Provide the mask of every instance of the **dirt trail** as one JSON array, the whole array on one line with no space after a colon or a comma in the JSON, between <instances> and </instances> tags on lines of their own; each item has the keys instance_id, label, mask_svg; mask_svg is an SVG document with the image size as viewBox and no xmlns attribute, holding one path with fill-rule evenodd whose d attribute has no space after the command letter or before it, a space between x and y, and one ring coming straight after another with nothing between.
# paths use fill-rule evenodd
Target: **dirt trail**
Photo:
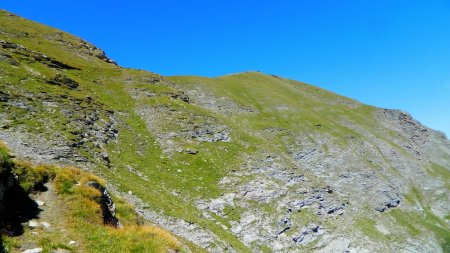
<instances>
[{"instance_id":1,"label":"dirt trail","mask_svg":"<svg viewBox=\"0 0 450 253\"><path fill-rule=\"evenodd\" d=\"M12 250L12 252L22 252L28 249L32 249L41 247L41 242L50 240L53 241L63 241L68 245L73 238L69 238L67 231L67 227L65 223L65 207L63 202L59 198L54 188L54 184L50 182L44 185L48 190L37 193L31 196L39 205L40 212L37 219L32 220L28 223L24 223L25 233L17 238L19 243L19 248ZM70 252L68 251L58 251L61 252Z\"/></svg>"}]
</instances>

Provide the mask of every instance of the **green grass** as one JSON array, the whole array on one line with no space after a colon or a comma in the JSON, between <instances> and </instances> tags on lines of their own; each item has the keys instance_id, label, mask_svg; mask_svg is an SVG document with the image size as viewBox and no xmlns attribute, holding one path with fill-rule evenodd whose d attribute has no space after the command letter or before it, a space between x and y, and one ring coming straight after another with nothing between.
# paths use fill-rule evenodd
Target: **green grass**
<instances>
[{"instance_id":1,"label":"green grass","mask_svg":"<svg viewBox=\"0 0 450 253\"><path fill-rule=\"evenodd\" d=\"M440 178L444 183L444 184L448 191L449 189L450 191L450 170L440 165L435 163L431 163L431 167L427 170L428 174L434 177Z\"/></svg>"},{"instance_id":2,"label":"green grass","mask_svg":"<svg viewBox=\"0 0 450 253\"><path fill-rule=\"evenodd\" d=\"M376 223L375 221L369 218L360 218L356 220L356 226L367 236L372 238L376 240L381 240L385 239L383 234L375 227Z\"/></svg>"},{"instance_id":3,"label":"green grass","mask_svg":"<svg viewBox=\"0 0 450 253\"><path fill-rule=\"evenodd\" d=\"M12 164L10 159L8 151L6 147L3 143L0 142L0 175L5 172L6 172L10 169Z\"/></svg>"}]
</instances>

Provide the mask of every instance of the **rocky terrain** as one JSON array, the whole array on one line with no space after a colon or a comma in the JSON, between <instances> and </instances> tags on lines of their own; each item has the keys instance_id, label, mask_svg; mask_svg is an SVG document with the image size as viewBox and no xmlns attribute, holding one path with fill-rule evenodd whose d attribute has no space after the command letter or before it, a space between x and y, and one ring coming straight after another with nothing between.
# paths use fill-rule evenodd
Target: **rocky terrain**
<instances>
[{"instance_id":1,"label":"rocky terrain","mask_svg":"<svg viewBox=\"0 0 450 253\"><path fill-rule=\"evenodd\" d=\"M77 166L108 179L108 190L131 203L142 218L166 229L201 248L192 247L192 251L225 252L450 252L450 142L444 134L426 127L405 112L368 106L308 84L256 72L247 72L213 78L186 76L165 77L146 71L122 68L93 45L69 34L23 19L5 11L0 11L0 137L18 157L41 163Z\"/></svg>"}]
</instances>

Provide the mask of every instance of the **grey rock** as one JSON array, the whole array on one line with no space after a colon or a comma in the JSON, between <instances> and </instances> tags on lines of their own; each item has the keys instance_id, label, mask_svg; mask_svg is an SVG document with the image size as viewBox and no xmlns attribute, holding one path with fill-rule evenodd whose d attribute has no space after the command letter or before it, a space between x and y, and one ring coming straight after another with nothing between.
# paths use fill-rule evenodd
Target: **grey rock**
<instances>
[{"instance_id":1,"label":"grey rock","mask_svg":"<svg viewBox=\"0 0 450 253\"><path fill-rule=\"evenodd\" d=\"M88 181L90 182L86 182L86 185L91 187L97 190L101 193L101 198L100 202L103 218L104 225L105 224L110 225L114 227L120 228L123 226L122 225L118 219L115 214L116 208L115 204L111 196L106 188L101 185L97 182L93 181Z\"/></svg>"},{"instance_id":2,"label":"grey rock","mask_svg":"<svg viewBox=\"0 0 450 253\"><path fill-rule=\"evenodd\" d=\"M30 220L28 226L31 228L36 228L40 226L39 222L38 222L34 220Z\"/></svg>"},{"instance_id":3,"label":"grey rock","mask_svg":"<svg viewBox=\"0 0 450 253\"><path fill-rule=\"evenodd\" d=\"M47 229L51 227L51 225L47 222L40 222L40 226L41 225L45 228Z\"/></svg>"},{"instance_id":4,"label":"grey rock","mask_svg":"<svg viewBox=\"0 0 450 253\"><path fill-rule=\"evenodd\" d=\"M191 149L187 149L186 152L186 153L194 155L197 155L198 154L198 150Z\"/></svg>"},{"instance_id":5,"label":"grey rock","mask_svg":"<svg viewBox=\"0 0 450 253\"><path fill-rule=\"evenodd\" d=\"M52 253L70 253L70 251L66 249L63 249L59 248L54 250L53 249Z\"/></svg>"},{"instance_id":6,"label":"grey rock","mask_svg":"<svg viewBox=\"0 0 450 253\"><path fill-rule=\"evenodd\" d=\"M39 253L43 251L43 249L41 248L32 248L34 249L29 249L22 252L23 253Z\"/></svg>"}]
</instances>

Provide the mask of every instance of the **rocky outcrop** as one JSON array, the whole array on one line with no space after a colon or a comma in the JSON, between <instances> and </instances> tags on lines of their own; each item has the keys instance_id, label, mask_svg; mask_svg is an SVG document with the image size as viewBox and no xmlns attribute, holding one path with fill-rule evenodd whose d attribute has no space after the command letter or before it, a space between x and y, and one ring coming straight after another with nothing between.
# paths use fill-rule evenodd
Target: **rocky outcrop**
<instances>
[{"instance_id":1,"label":"rocky outcrop","mask_svg":"<svg viewBox=\"0 0 450 253\"><path fill-rule=\"evenodd\" d=\"M74 89L78 88L79 84L75 81L61 74L57 74L56 76L48 80L47 79L47 83L54 85L62 86L66 87L70 89Z\"/></svg>"},{"instance_id":2,"label":"rocky outcrop","mask_svg":"<svg viewBox=\"0 0 450 253\"><path fill-rule=\"evenodd\" d=\"M79 47L82 48L87 49L89 53L90 54L101 60L112 64L117 65L117 63L113 60L106 56L106 54L103 50L98 48L92 44L83 40L79 41L81 42Z\"/></svg>"},{"instance_id":3,"label":"rocky outcrop","mask_svg":"<svg viewBox=\"0 0 450 253\"><path fill-rule=\"evenodd\" d=\"M313 224L308 227L304 227L299 234L294 237L293 236L293 241L297 244L302 245L306 245L314 241L321 235L324 233L323 228L322 226L314 224Z\"/></svg>"},{"instance_id":4,"label":"rocky outcrop","mask_svg":"<svg viewBox=\"0 0 450 253\"><path fill-rule=\"evenodd\" d=\"M207 142L216 142L220 141L225 142L230 142L231 140L230 134L228 129L224 126L195 126L194 129L189 132L192 138L200 141Z\"/></svg>"},{"instance_id":5,"label":"rocky outcrop","mask_svg":"<svg viewBox=\"0 0 450 253\"><path fill-rule=\"evenodd\" d=\"M109 110L105 110L103 105L94 101L91 97L79 98L66 95L53 96L46 93L22 96L12 95L2 92L0 98L4 102L2 111L8 111L19 110L24 113L17 113L9 119L5 116L0 116L0 127L4 130L0 131L0 138L10 143L17 154L25 158L31 158L35 161L44 163L53 160L70 164L76 164L83 167L90 167L90 159L94 159L108 166L110 165L109 155L105 147L109 143L114 141L119 136L118 125L114 112ZM54 126L50 132L46 121L48 133L45 139L34 133L34 129L29 129L23 125L19 128L10 129L11 124L32 119L38 121L44 120L50 113L59 119L51 124L62 124L68 132L64 133L58 131ZM74 88L79 85L73 80L63 76L58 76L52 80L55 84L70 88ZM96 148L97 152L92 152L92 146Z\"/></svg>"},{"instance_id":6,"label":"rocky outcrop","mask_svg":"<svg viewBox=\"0 0 450 253\"><path fill-rule=\"evenodd\" d=\"M47 66L51 68L58 69L79 70L78 68L68 65L62 62L48 56L44 54L28 49L21 45L3 40L0 40L0 47L15 54L15 55L23 60L30 62L38 62ZM18 61L14 59L14 57L8 54L1 54L13 65L18 65Z\"/></svg>"},{"instance_id":7,"label":"rocky outcrop","mask_svg":"<svg viewBox=\"0 0 450 253\"><path fill-rule=\"evenodd\" d=\"M116 209L114 202L111 196L107 190L107 189L97 182L93 181L90 181L85 184L97 190L101 193L100 203L103 217L104 224L110 225L114 227L120 228L123 226L122 225L115 215Z\"/></svg>"},{"instance_id":8,"label":"rocky outcrop","mask_svg":"<svg viewBox=\"0 0 450 253\"><path fill-rule=\"evenodd\" d=\"M209 252L214 253L220 253L224 252L231 253L237 252L230 243L221 239L211 231L204 228L199 224L174 217L171 217L154 211L148 208L145 202L135 195L127 193L129 194L122 194L122 197L135 206L138 213L151 222L165 228L175 234L185 238L189 238L189 240L204 248Z\"/></svg>"}]
</instances>

